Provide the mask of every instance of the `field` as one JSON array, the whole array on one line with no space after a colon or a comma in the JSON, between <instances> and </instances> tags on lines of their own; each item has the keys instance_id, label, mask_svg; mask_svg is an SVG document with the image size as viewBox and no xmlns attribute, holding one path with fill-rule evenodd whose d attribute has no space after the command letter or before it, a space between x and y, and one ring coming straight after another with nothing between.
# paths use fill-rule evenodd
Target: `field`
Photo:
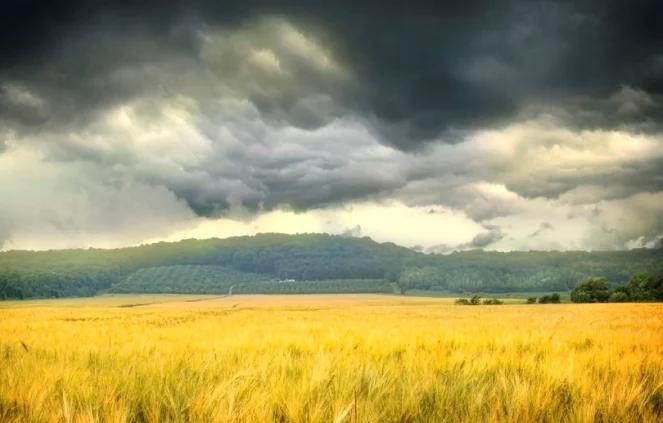
<instances>
[{"instance_id":1,"label":"field","mask_svg":"<svg viewBox=\"0 0 663 423\"><path fill-rule=\"evenodd\" d=\"M452 299L365 295L257 296L220 296L117 295L83 299L0 302L0 422L236 421L241 422L291 421L295 422L490 421L627 421L650 422L663 420L663 304L595 304L455 306Z\"/></svg>"}]
</instances>

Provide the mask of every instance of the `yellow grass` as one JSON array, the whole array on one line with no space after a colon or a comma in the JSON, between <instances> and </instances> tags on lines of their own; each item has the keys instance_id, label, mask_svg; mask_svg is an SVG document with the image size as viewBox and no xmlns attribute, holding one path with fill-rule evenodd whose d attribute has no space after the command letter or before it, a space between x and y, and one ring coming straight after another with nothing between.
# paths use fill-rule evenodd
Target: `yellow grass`
<instances>
[{"instance_id":1,"label":"yellow grass","mask_svg":"<svg viewBox=\"0 0 663 423\"><path fill-rule=\"evenodd\" d=\"M241 422L293 421L298 422L486 421L660 421L663 417L663 304L454 306L449 299L357 295L351 296L241 296L226 298L195 296L117 296L88 299L0 303L0 422L236 421Z\"/></svg>"}]
</instances>

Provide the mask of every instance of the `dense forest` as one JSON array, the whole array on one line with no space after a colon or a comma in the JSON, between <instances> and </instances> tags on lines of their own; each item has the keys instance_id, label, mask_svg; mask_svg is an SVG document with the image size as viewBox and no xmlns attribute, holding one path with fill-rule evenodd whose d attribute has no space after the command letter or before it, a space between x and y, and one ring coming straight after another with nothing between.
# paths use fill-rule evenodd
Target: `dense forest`
<instances>
[{"instance_id":1,"label":"dense forest","mask_svg":"<svg viewBox=\"0 0 663 423\"><path fill-rule=\"evenodd\" d=\"M390 243L378 243L366 237L357 238L319 234L286 235L282 234L261 234L254 236L201 240L186 240L174 243L160 243L120 249L82 249L43 251L9 251L0 253L0 299L78 296L89 296L104 292L167 292L224 293L233 286L233 292L387 292L419 289L458 292L565 291L573 289L579 281L594 275L603 276L615 286L627 283L638 272L663 273L663 249L644 249L608 252L486 252L479 250L440 255L427 255Z\"/></svg>"},{"instance_id":2,"label":"dense forest","mask_svg":"<svg viewBox=\"0 0 663 423\"><path fill-rule=\"evenodd\" d=\"M393 292L393 287L383 279L351 279L329 280L288 280L268 279L267 275L238 271L228 266L208 265L175 265L145 268L133 273L126 278L111 287L110 292L115 293L197 293L214 294L241 293L360 293Z\"/></svg>"}]
</instances>

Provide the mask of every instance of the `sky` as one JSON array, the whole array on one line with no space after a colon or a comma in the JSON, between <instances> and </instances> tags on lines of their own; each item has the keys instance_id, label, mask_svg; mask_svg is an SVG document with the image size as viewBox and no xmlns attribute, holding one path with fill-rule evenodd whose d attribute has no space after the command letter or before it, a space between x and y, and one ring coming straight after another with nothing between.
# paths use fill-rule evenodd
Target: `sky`
<instances>
[{"instance_id":1,"label":"sky","mask_svg":"<svg viewBox=\"0 0 663 423\"><path fill-rule=\"evenodd\" d=\"M275 232L293 233L318 232L368 237L434 253L480 248L488 250L610 250L658 246L663 238L663 24L663 4L659 1L449 1L445 2L337 1L57 1L3 1L0 17L0 249L47 249L81 247L117 247L151 242Z\"/></svg>"}]
</instances>

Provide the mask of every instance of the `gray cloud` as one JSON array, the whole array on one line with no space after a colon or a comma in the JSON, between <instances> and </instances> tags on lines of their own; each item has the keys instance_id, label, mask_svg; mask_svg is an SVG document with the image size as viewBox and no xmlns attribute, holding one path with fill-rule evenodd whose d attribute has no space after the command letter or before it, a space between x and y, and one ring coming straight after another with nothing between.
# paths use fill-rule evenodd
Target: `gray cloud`
<instances>
[{"instance_id":1,"label":"gray cloud","mask_svg":"<svg viewBox=\"0 0 663 423\"><path fill-rule=\"evenodd\" d=\"M505 233L499 226L486 224L482 226L484 230L476 235L468 242L461 243L456 245L442 244L434 245L427 248L419 247L413 249L427 253L442 254L446 254L450 252L477 249L483 249L492 245L507 237Z\"/></svg>"},{"instance_id":2,"label":"gray cloud","mask_svg":"<svg viewBox=\"0 0 663 423\"><path fill-rule=\"evenodd\" d=\"M0 210L0 248L13 248L17 245L48 245L53 248L99 246L121 246L127 243L138 243L148 238L162 236L164 228L183 229L191 225L191 221L195 216L185 203L177 198L164 186L153 186L143 182L110 178L106 169L94 168L85 163L71 164L65 167L57 163L43 163L36 154L21 152L8 161L6 157L0 159L0 179L9 182L0 184L0 196L3 200L3 206Z\"/></svg>"},{"instance_id":3,"label":"gray cloud","mask_svg":"<svg viewBox=\"0 0 663 423\"><path fill-rule=\"evenodd\" d=\"M663 17L663 7L656 1L623 2L610 0L599 4L545 1L533 3L524 1L412 3L405 9L399 4L371 2L309 5L287 1L170 2L166 5L119 1L99 3L53 2L47 6L10 2L3 13L0 76L44 99L42 114L26 112L25 106L2 100L3 117L24 127L70 125L86 115L148 93L152 95L179 89L177 82L190 76L189 69L205 68L207 75L201 88L215 95L219 75L253 102L263 115L287 124L307 128L319 127L343 111L362 116L381 138L406 150L418 146L420 141L442 138L453 141L475 128L501 125L539 104L564 115L572 121L595 127L614 125L656 126L660 116L663 78L660 44L663 39L658 23ZM306 49L306 40L317 39L328 53L317 58L337 59L339 67L351 71L355 84L346 84L328 74L321 78L314 50ZM270 15L282 16L302 31L292 39L277 36L269 26L256 23ZM278 72L272 71L260 78L254 69L277 64L296 83L285 89ZM221 46L207 35L229 36ZM235 36L248 26L250 37Z\"/></svg>"},{"instance_id":4,"label":"gray cloud","mask_svg":"<svg viewBox=\"0 0 663 423\"><path fill-rule=\"evenodd\" d=\"M447 2L437 5L418 3L407 6L372 2L304 7L299 2L175 2L139 5L120 1L102 3L55 2L46 6L10 1L0 23L0 157L17 157L30 150L39 166L77 169L81 179L95 181L97 188L82 188L93 199L106 190L128 204L138 199L142 190L161 199L164 226L188 217L254 214L280 208L302 211L357 201L395 199L410 205L450 207L483 224L532 211L541 204L570 207L569 215L584 219L583 206L623 209L636 214L640 204L642 224L619 223L615 213L591 231L599 245L615 245L659 233L661 208L637 196L662 192L663 53L658 21L663 9L658 3L643 1L625 6L612 0L598 6L573 2ZM132 226L130 216L118 212L118 221L106 218L90 203L90 215L109 223L81 225L89 233ZM488 228L462 248L489 247L506 240L501 228ZM8 210L4 216L5 237L25 220ZM59 179L66 198L77 182ZM50 219L56 227L77 230L55 218ZM8 185L21 176L8 175ZM136 215L152 213L149 207Z\"/></svg>"},{"instance_id":5,"label":"gray cloud","mask_svg":"<svg viewBox=\"0 0 663 423\"><path fill-rule=\"evenodd\" d=\"M504 238L505 236L500 227L493 225L488 225L484 226L487 231L479 234L474 237L466 247L475 248L480 248L488 246Z\"/></svg>"},{"instance_id":6,"label":"gray cloud","mask_svg":"<svg viewBox=\"0 0 663 423\"><path fill-rule=\"evenodd\" d=\"M663 201L663 192L656 193L639 193L625 199L606 201L602 202L603 208L601 213L597 216L593 217L593 221L586 235L587 239L597 248L606 249L614 249L637 246L632 241L641 237L648 242L663 234L663 215L661 211L661 205Z\"/></svg>"},{"instance_id":7,"label":"gray cloud","mask_svg":"<svg viewBox=\"0 0 663 423\"><path fill-rule=\"evenodd\" d=\"M543 222L538 226L540 227L529 235L529 238L534 238L538 236L547 231L550 231L554 229L553 225L547 222Z\"/></svg>"}]
</instances>

